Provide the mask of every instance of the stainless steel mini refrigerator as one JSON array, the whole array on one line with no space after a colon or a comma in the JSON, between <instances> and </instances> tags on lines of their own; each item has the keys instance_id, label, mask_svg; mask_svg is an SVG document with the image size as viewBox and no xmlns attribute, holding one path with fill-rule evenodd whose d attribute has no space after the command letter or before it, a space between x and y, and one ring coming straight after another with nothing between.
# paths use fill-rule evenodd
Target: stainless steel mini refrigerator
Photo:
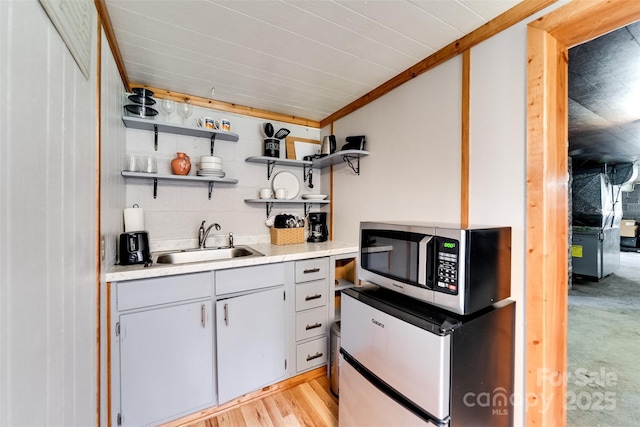
<instances>
[{"instance_id":1,"label":"stainless steel mini refrigerator","mask_svg":"<svg viewBox=\"0 0 640 427\"><path fill-rule=\"evenodd\" d=\"M370 285L343 291L342 298L339 427L372 426L486 426L496 427L512 425L515 302L505 300L471 315L457 315L382 287Z\"/></svg>"}]
</instances>

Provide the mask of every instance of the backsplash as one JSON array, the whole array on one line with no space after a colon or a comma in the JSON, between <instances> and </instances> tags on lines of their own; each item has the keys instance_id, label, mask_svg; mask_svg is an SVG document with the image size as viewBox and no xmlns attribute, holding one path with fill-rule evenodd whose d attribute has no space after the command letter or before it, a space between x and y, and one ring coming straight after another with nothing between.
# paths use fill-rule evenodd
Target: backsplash
<instances>
[{"instance_id":1,"label":"backsplash","mask_svg":"<svg viewBox=\"0 0 640 427\"><path fill-rule=\"evenodd\" d=\"M244 199L256 199L260 189L270 187L274 174L283 170L290 170L300 181L300 194L319 194L322 170L314 169L314 188L310 190L304 181L302 168L276 165L270 180L267 180L267 165L245 162L246 157L263 155L263 125L267 120L202 108L194 107L192 116L187 119L186 125L196 126L197 118L204 116L216 119L225 118L231 121L231 131L239 135L239 142L215 141L213 155L223 158L223 168L227 178L238 179L238 184L215 183L210 201L208 197L208 186L206 182L184 182L158 180L157 199L153 199L153 179L126 178L126 208L136 204L144 209L145 228L149 233L151 251L193 247L197 244L198 229L202 221L219 224L221 229L213 233L208 240L209 246L226 244L228 233L233 232L236 244L269 242L269 229L265 224L267 207L262 203L246 203ZM124 170L129 155L134 154L156 157L158 174L171 174L170 162L178 152L186 152L191 159L192 167L189 175L196 175L200 156L210 154L210 139L163 133L158 133L158 150L154 152L154 133L149 131L126 128L126 155L122 160ZM271 121L275 130L285 128L291 130L290 135L320 141L320 129ZM304 215L303 205L275 205L271 213L290 212ZM183 120L174 112L170 117L169 122L181 124ZM280 158L286 158L285 141L283 138L280 149ZM166 115L161 112L155 121L166 122ZM311 211L320 211L319 206L313 206Z\"/></svg>"}]
</instances>

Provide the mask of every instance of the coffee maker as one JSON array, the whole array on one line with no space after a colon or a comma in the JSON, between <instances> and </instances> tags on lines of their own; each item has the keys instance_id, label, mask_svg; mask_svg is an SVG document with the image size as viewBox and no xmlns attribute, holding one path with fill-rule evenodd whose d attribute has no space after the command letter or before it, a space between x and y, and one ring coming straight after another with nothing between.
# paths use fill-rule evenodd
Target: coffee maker
<instances>
[{"instance_id":1,"label":"coffee maker","mask_svg":"<svg viewBox=\"0 0 640 427\"><path fill-rule=\"evenodd\" d=\"M325 242L328 238L328 229L326 224L327 214L326 212L318 212L314 213L308 213L308 224L309 226L307 242Z\"/></svg>"}]
</instances>

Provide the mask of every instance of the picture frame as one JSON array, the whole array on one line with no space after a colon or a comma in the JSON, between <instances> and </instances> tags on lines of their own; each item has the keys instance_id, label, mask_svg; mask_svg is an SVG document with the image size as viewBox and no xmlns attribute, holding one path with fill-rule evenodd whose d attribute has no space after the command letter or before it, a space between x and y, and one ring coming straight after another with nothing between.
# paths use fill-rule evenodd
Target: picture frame
<instances>
[{"instance_id":1,"label":"picture frame","mask_svg":"<svg viewBox=\"0 0 640 427\"><path fill-rule=\"evenodd\" d=\"M298 137L294 136L286 136L286 158L294 160L303 160L303 156L316 154L320 149L320 141L311 139ZM296 153L296 146L298 147L298 151Z\"/></svg>"}]
</instances>

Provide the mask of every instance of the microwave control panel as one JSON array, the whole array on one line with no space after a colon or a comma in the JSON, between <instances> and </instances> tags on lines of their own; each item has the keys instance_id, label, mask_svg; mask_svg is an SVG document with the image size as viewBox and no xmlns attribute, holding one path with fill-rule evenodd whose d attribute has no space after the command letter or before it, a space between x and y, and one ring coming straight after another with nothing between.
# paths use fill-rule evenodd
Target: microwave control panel
<instances>
[{"instance_id":1,"label":"microwave control panel","mask_svg":"<svg viewBox=\"0 0 640 427\"><path fill-rule=\"evenodd\" d=\"M436 239L437 250L436 253L436 269L437 273L435 290L440 292L457 295L458 293L458 264L459 254L458 250L459 244L457 240L438 237Z\"/></svg>"}]
</instances>

